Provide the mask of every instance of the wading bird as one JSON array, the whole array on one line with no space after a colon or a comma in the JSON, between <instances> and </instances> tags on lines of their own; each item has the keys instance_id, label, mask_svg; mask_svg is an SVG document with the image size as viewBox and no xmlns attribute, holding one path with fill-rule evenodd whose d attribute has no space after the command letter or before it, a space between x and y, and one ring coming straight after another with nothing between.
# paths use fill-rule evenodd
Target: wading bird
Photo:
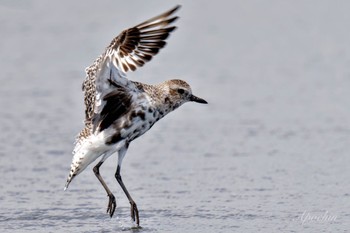
<instances>
[{"instance_id":1,"label":"wading bird","mask_svg":"<svg viewBox=\"0 0 350 233\"><path fill-rule=\"evenodd\" d=\"M121 32L118 36L113 39L102 55L97 58L93 64L86 69L87 75L82 87L84 92L85 114L85 127L80 133L77 138L70 170L65 187L65 191L73 178L79 174L90 164L100 157L102 158L93 169L96 176L106 191L109 198L107 213L112 217L116 207L116 199L100 175L99 170L104 161L114 153L118 152L118 163L115 175L117 181L126 195L131 205L131 218L139 226L139 215L137 206L123 183L120 173L122 162L131 141L145 133L160 119L183 104L190 101L207 104L205 100L193 95L190 86L184 81L176 79L153 85L133 81L126 79L126 73L144 65L166 45L165 41L171 32L175 30L176 26L168 26L179 18L171 15L180 7L176 7L162 14Z\"/></svg>"}]
</instances>

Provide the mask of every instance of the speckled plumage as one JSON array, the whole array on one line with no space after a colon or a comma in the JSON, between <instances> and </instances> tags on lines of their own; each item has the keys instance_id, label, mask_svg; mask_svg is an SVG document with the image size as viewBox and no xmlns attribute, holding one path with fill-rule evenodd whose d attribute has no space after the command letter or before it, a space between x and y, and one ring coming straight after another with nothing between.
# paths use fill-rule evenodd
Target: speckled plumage
<instances>
[{"instance_id":1,"label":"speckled plumage","mask_svg":"<svg viewBox=\"0 0 350 233\"><path fill-rule=\"evenodd\" d=\"M118 151L118 163L116 178L130 201L132 218L139 225L138 211L135 203L127 191L121 179L120 172L121 164L130 143L132 141L146 132L160 119L184 103L190 101L201 103L207 102L193 95L190 86L183 80L169 80L157 85L152 85L131 81L126 78L126 72L133 71L138 67L142 66L154 56L166 44L165 40L175 28L168 26L178 18L170 16L180 7L178 6L171 10L131 28L124 30L112 41L103 54L96 59L93 64L86 69L87 75L82 87L84 92L85 114L85 126L78 136L75 145L71 167L65 186L65 190L73 179L98 157L102 157L100 161L94 168L95 174L105 189L109 197L108 212L112 218L116 206L114 197L100 175L99 168L106 159L114 153Z\"/></svg>"}]
</instances>

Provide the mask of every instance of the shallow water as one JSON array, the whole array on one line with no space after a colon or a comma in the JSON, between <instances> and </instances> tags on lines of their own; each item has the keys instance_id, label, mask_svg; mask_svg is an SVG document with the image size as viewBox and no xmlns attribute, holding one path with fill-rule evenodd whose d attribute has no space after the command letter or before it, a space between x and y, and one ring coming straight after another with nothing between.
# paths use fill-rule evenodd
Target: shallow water
<instances>
[{"instance_id":1,"label":"shallow water","mask_svg":"<svg viewBox=\"0 0 350 233\"><path fill-rule=\"evenodd\" d=\"M150 3L106 1L56 2L18 1L0 1L0 66L2 71L0 90L0 148L0 228L1 232L278 232L346 232L350 227L349 143L350 129L349 87L350 83L350 42L348 2L310 1L231 1L195 1L154 1ZM168 40L168 46L151 62L130 77L146 83L157 83L170 78L179 77L188 81L192 86L195 94L208 100L209 105L186 104L155 125L150 132L132 143L123 164L122 173L124 181L139 208L142 229L133 229L129 214L129 204L114 178L117 156L110 157L101 168L101 173L117 198L117 210L111 220L106 213L107 196L92 172L91 166L74 180L67 192L62 192L70 164L74 137L82 127L83 111L81 87L85 68L98 56L113 37L126 27L134 25L177 4L181 4L179 28Z\"/></svg>"}]
</instances>

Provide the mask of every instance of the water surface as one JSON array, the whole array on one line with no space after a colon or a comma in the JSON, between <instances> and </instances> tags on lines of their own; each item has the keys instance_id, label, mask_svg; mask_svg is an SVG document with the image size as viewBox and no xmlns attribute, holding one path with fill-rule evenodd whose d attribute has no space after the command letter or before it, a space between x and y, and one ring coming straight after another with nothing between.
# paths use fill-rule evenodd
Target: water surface
<instances>
[{"instance_id":1,"label":"water surface","mask_svg":"<svg viewBox=\"0 0 350 233\"><path fill-rule=\"evenodd\" d=\"M0 176L0 232L257 232L345 232L349 229L350 189L349 181L350 121L349 95L350 79L350 42L348 2L315 1L218 1L154 1L141 3L137 1L63 1L55 2L18 0L0 2L0 66L2 71L0 90ZM108 199L90 167L76 178L65 193L63 189L70 164L74 138L83 125L83 105L81 87L85 68L99 55L114 36L124 29L172 7L181 4L179 28L168 40L168 46L148 64L129 77L142 82L154 83L173 78L183 78L192 85L194 93L208 100L209 106L188 103L156 124L151 131L131 144L122 168L123 180L139 207L142 230L130 229L129 204L114 178L117 156L111 156L101 168L101 173L117 198L117 210L112 220L105 214Z\"/></svg>"}]
</instances>

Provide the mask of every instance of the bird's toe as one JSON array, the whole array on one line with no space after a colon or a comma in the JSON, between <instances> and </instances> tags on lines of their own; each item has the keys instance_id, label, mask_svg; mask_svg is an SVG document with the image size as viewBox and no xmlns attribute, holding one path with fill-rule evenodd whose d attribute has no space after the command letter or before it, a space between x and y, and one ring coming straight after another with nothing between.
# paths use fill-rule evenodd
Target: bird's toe
<instances>
[{"instance_id":1,"label":"bird's toe","mask_svg":"<svg viewBox=\"0 0 350 233\"><path fill-rule=\"evenodd\" d=\"M108 195L109 197L109 201L107 209L107 213L109 213L110 217L112 217L115 211L116 207L116 202L115 198L113 194Z\"/></svg>"},{"instance_id":2,"label":"bird's toe","mask_svg":"<svg viewBox=\"0 0 350 233\"><path fill-rule=\"evenodd\" d=\"M131 217L134 222L136 222L138 228L139 226L139 214L138 209L136 203L132 202L134 203L131 203Z\"/></svg>"}]
</instances>

